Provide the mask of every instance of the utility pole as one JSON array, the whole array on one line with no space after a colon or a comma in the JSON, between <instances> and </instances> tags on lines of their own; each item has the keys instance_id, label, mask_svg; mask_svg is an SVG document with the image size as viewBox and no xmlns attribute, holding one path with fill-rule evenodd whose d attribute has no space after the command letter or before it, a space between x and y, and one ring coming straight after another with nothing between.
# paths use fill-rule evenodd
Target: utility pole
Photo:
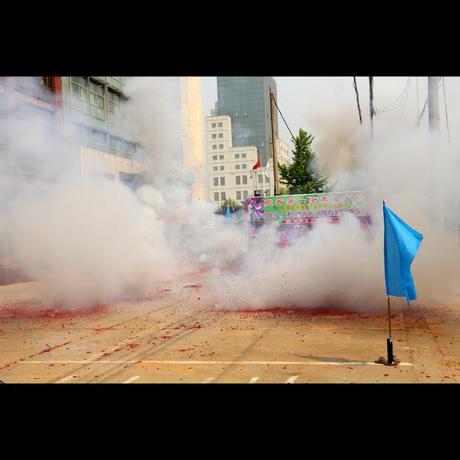
<instances>
[{"instance_id":1,"label":"utility pole","mask_svg":"<svg viewBox=\"0 0 460 460\"><path fill-rule=\"evenodd\" d=\"M369 77L369 99L370 117L371 135L371 139L373 139L373 120L375 113L373 102L373 77Z\"/></svg>"},{"instance_id":2,"label":"utility pole","mask_svg":"<svg viewBox=\"0 0 460 460\"><path fill-rule=\"evenodd\" d=\"M439 111L439 77L428 77L428 105L429 121L429 125L430 133L436 136L439 131L440 122Z\"/></svg>"},{"instance_id":3,"label":"utility pole","mask_svg":"<svg viewBox=\"0 0 460 460\"><path fill-rule=\"evenodd\" d=\"M274 102L274 96L272 91L270 87L270 105L271 123L272 145L273 164L274 176L274 194L275 196L279 195L279 177L278 166L275 142L275 126L274 115L275 111Z\"/></svg>"},{"instance_id":4,"label":"utility pole","mask_svg":"<svg viewBox=\"0 0 460 460\"><path fill-rule=\"evenodd\" d=\"M445 204L444 200L445 200L440 183L437 182L441 180L441 173L439 169L439 156L442 155L441 149L440 134L439 98L439 77L428 77L428 115L429 121L430 143L431 157L433 177L432 184L433 193L436 201L434 210L435 218L439 223L440 229L444 230L445 218Z\"/></svg>"}]
</instances>

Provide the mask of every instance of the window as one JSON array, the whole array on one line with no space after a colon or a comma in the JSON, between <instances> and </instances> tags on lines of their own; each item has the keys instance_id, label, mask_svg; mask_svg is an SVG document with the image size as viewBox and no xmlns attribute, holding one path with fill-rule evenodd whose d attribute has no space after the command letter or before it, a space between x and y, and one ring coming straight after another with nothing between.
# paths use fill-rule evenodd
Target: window
<instances>
[{"instance_id":1,"label":"window","mask_svg":"<svg viewBox=\"0 0 460 460\"><path fill-rule=\"evenodd\" d=\"M219 144L219 149L223 149L224 147L224 145L223 144Z\"/></svg>"},{"instance_id":2,"label":"window","mask_svg":"<svg viewBox=\"0 0 460 460\"><path fill-rule=\"evenodd\" d=\"M87 79L84 77L71 77L72 82L74 82L81 86L85 88L87 88L87 83L88 85Z\"/></svg>"},{"instance_id":3,"label":"window","mask_svg":"<svg viewBox=\"0 0 460 460\"><path fill-rule=\"evenodd\" d=\"M215 155L211 158L214 160L217 160L217 155Z\"/></svg>"},{"instance_id":4,"label":"window","mask_svg":"<svg viewBox=\"0 0 460 460\"><path fill-rule=\"evenodd\" d=\"M212 139L216 139L216 134L212 134Z\"/></svg>"},{"instance_id":5,"label":"window","mask_svg":"<svg viewBox=\"0 0 460 460\"><path fill-rule=\"evenodd\" d=\"M258 183L263 183L263 175L259 174L258 177Z\"/></svg>"},{"instance_id":6,"label":"window","mask_svg":"<svg viewBox=\"0 0 460 460\"><path fill-rule=\"evenodd\" d=\"M243 181L243 185L244 183L246 185L248 181L247 182L248 177L246 176L242 176Z\"/></svg>"},{"instance_id":7,"label":"window","mask_svg":"<svg viewBox=\"0 0 460 460\"><path fill-rule=\"evenodd\" d=\"M220 184L221 186L225 186L225 177L221 177L220 180Z\"/></svg>"},{"instance_id":8,"label":"window","mask_svg":"<svg viewBox=\"0 0 460 460\"><path fill-rule=\"evenodd\" d=\"M85 113L88 113L88 92L87 88L88 86L88 82L87 78L83 77L71 77L72 83L71 82L72 102L72 108Z\"/></svg>"},{"instance_id":9,"label":"window","mask_svg":"<svg viewBox=\"0 0 460 460\"><path fill-rule=\"evenodd\" d=\"M219 194L220 193L216 192L214 194L214 201L219 201Z\"/></svg>"},{"instance_id":10,"label":"window","mask_svg":"<svg viewBox=\"0 0 460 460\"><path fill-rule=\"evenodd\" d=\"M220 139L223 138L223 133L219 133L218 136Z\"/></svg>"},{"instance_id":11,"label":"window","mask_svg":"<svg viewBox=\"0 0 460 460\"><path fill-rule=\"evenodd\" d=\"M221 199L222 201L226 199L226 193L225 192L221 192Z\"/></svg>"},{"instance_id":12,"label":"window","mask_svg":"<svg viewBox=\"0 0 460 460\"><path fill-rule=\"evenodd\" d=\"M90 94L90 114L91 116L100 120L105 120L105 87L101 84L92 80L91 80L89 84Z\"/></svg>"},{"instance_id":13,"label":"window","mask_svg":"<svg viewBox=\"0 0 460 460\"><path fill-rule=\"evenodd\" d=\"M235 159L239 159L240 158L240 154L235 154Z\"/></svg>"},{"instance_id":14,"label":"window","mask_svg":"<svg viewBox=\"0 0 460 460\"><path fill-rule=\"evenodd\" d=\"M88 142L88 146L97 150L99 150L106 151L107 147L107 138L105 134L103 132L95 130L90 130L89 133Z\"/></svg>"},{"instance_id":15,"label":"window","mask_svg":"<svg viewBox=\"0 0 460 460\"><path fill-rule=\"evenodd\" d=\"M121 154L126 158L134 158L135 155L137 150L137 146L135 143L126 141L124 143L124 152Z\"/></svg>"},{"instance_id":16,"label":"window","mask_svg":"<svg viewBox=\"0 0 460 460\"><path fill-rule=\"evenodd\" d=\"M242 167L242 169L247 169L247 164L243 164Z\"/></svg>"},{"instance_id":17,"label":"window","mask_svg":"<svg viewBox=\"0 0 460 460\"><path fill-rule=\"evenodd\" d=\"M242 153L241 156L241 158L246 158L246 153Z\"/></svg>"},{"instance_id":18,"label":"window","mask_svg":"<svg viewBox=\"0 0 460 460\"><path fill-rule=\"evenodd\" d=\"M77 84L73 83L72 84L72 94L73 96L80 97L80 88Z\"/></svg>"},{"instance_id":19,"label":"window","mask_svg":"<svg viewBox=\"0 0 460 460\"><path fill-rule=\"evenodd\" d=\"M216 128L216 123L212 123L211 126L212 128Z\"/></svg>"},{"instance_id":20,"label":"window","mask_svg":"<svg viewBox=\"0 0 460 460\"><path fill-rule=\"evenodd\" d=\"M237 191L236 194L236 198L237 200L241 200L241 191Z\"/></svg>"},{"instance_id":21,"label":"window","mask_svg":"<svg viewBox=\"0 0 460 460\"><path fill-rule=\"evenodd\" d=\"M215 165L213 168L213 171L217 171L218 169L217 165L216 167Z\"/></svg>"},{"instance_id":22,"label":"window","mask_svg":"<svg viewBox=\"0 0 460 460\"><path fill-rule=\"evenodd\" d=\"M223 171L225 167L224 166L220 166L220 171Z\"/></svg>"},{"instance_id":23,"label":"window","mask_svg":"<svg viewBox=\"0 0 460 460\"><path fill-rule=\"evenodd\" d=\"M268 183L269 183L269 179L270 180L268 176L266 174L265 178L265 182Z\"/></svg>"},{"instance_id":24,"label":"window","mask_svg":"<svg viewBox=\"0 0 460 460\"><path fill-rule=\"evenodd\" d=\"M218 125L219 128L223 127L223 123L221 122L219 122Z\"/></svg>"},{"instance_id":25,"label":"window","mask_svg":"<svg viewBox=\"0 0 460 460\"><path fill-rule=\"evenodd\" d=\"M241 176L237 176L235 177L236 181L236 185L240 185L241 183Z\"/></svg>"},{"instance_id":26,"label":"window","mask_svg":"<svg viewBox=\"0 0 460 460\"><path fill-rule=\"evenodd\" d=\"M212 147L212 149L215 149L213 150L217 149L217 145L213 144Z\"/></svg>"},{"instance_id":27,"label":"window","mask_svg":"<svg viewBox=\"0 0 460 460\"><path fill-rule=\"evenodd\" d=\"M224 160L224 155L219 155L219 159L222 160Z\"/></svg>"},{"instance_id":28,"label":"window","mask_svg":"<svg viewBox=\"0 0 460 460\"><path fill-rule=\"evenodd\" d=\"M248 191L244 191L243 194L244 199L246 199L248 196Z\"/></svg>"},{"instance_id":29,"label":"window","mask_svg":"<svg viewBox=\"0 0 460 460\"><path fill-rule=\"evenodd\" d=\"M219 184L219 182L218 177L214 177L213 181L213 185L216 186L220 185Z\"/></svg>"},{"instance_id":30,"label":"window","mask_svg":"<svg viewBox=\"0 0 460 460\"><path fill-rule=\"evenodd\" d=\"M109 139L109 151L113 154L117 155L121 153L122 151L122 140L119 138L114 136L110 136Z\"/></svg>"},{"instance_id":31,"label":"window","mask_svg":"<svg viewBox=\"0 0 460 460\"><path fill-rule=\"evenodd\" d=\"M238 163L236 166L235 164L235 169L239 170L240 169L240 165Z\"/></svg>"},{"instance_id":32,"label":"window","mask_svg":"<svg viewBox=\"0 0 460 460\"><path fill-rule=\"evenodd\" d=\"M108 94L108 112L109 120L110 118L113 122L115 118L119 111L119 110L121 103L121 99L119 95L113 92L109 91Z\"/></svg>"}]
</instances>

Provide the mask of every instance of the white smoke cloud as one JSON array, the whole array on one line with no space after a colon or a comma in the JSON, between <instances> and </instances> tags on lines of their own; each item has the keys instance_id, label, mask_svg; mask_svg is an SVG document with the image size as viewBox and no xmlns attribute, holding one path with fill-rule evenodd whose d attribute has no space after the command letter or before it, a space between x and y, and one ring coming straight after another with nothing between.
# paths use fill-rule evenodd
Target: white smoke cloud
<instances>
[{"instance_id":1,"label":"white smoke cloud","mask_svg":"<svg viewBox=\"0 0 460 460\"><path fill-rule=\"evenodd\" d=\"M0 232L7 251L29 274L46 286L46 301L74 305L88 305L145 295L165 281L205 264L216 269L207 281L213 304L221 308L244 309L284 307L309 308L320 307L371 310L384 305L382 200L426 236L412 270L421 300L448 301L456 291L456 279L460 274L457 226L458 204L458 141L453 135L450 144L442 141L433 153L425 128L414 129L414 97L407 99L404 119L398 110L376 116L374 138L370 140L368 120L360 127L357 117L352 85L324 79L305 108L305 126L316 138L314 144L320 164L328 170L338 190L366 190L373 224L369 232L362 230L357 220L351 217L340 224L322 224L289 247L282 249L277 246L278 235L275 228L267 226L253 240L246 222L236 218L229 220L215 214L213 204L191 199L181 166L180 98L176 79L134 78L128 84L127 92L131 99L121 117L144 147L149 168L148 183L134 192L123 185L103 178L83 177L76 171L75 148L50 135L45 135L35 115L13 125L18 137L10 150L13 165L18 162L24 150L43 160L36 180L23 183L1 198ZM383 108L386 95L376 81L376 99ZM460 114L453 102L449 123L454 127ZM438 210L443 199L447 200L447 226ZM448 86L450 95L460 92L458 81L452 79Z\"/></svg>"}]
</instances>

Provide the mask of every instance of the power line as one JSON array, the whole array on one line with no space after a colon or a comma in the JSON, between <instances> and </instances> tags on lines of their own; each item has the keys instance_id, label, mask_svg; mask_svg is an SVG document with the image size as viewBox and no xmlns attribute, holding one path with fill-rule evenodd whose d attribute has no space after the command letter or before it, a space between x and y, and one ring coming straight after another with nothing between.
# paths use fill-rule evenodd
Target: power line
<instances>
[{"instance_id":1,"label":"power line","mask_svg":"<svg viewBox=\"0 0 460 460\"><path fill-rule=\"evenodd\" d=\"M273 97L273 100L275 105L283 120L286 126L290 133L292 138L296 138L295 137L288 125L282 113L277 104L275 97Z\"/></svg>"},{"instance_id":2,"label":"power line","mask_svg":"<svg viewBox=\"0 0 460 460\"><path fill-rule=\"evenodd\" d=\"M449 144L450 142L450 135L448 117L448 113L446 97L445 86L445 77L443 77L442 80L443 87L444 103L445 108L446 124L448 139Z\"/></svg>"},{"instance_id":3,"label":"power line","mask_svg":"<svg viewBox=\"0 0 460 460\"><path fill-rule=\"evenodd\" d=\"M409 94L410 89L411 85L411 78L409 77L407 85L407 90L405 94L404 101L402 104L401 118L403 116L404 112L404 111Z\"/></svg>"},{"instance_id":4,"label":"power line","mask_svg":"<svg viewBox=\"0 0 460 460\"><path fill-rule=\"evenodd\" d=\"M357 87L356 77L353 77L353 82L354 88L356 95L357 106L359 115L360 124L362 125L362 117L360 105L358 88Z\"/></svg>"},{"instance_id":5,"label":"power line","mask_svg":"<svg viewBox=\"0 0 460 460\"><path fill-rule=\"evenodd\" d=\"M409 90L410 86L410 82L411 78L409 76L404 87L402 91L395 100L386 106L381 110L377 110L378 114L382 113L395 110L399 108L406 98L407 100L407 94ZM396 102L400 101L398 105L394 107L392 107Z\"/></svg>"},{"instance_id":6,"label":"power line","mask_svg":"<svg viewBox=\"0 0 460 460\"><path fill-rule=\"evenodd\" d=\"M416 127L418 127L419 124L424 113L428 103L428 97L425 102L421 112L416 123Z\"/></svg>"}]
</instances>

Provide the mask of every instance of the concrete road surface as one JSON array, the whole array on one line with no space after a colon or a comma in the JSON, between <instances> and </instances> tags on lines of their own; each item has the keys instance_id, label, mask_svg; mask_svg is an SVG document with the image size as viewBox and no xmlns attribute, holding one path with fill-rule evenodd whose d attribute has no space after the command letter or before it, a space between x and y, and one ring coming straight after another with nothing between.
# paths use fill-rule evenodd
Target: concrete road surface
<instances>
[{"instance_id":1,"label":"concrete road surface","mask_svg":"<svg viewBox=\"0 0 460 460\"><path fill-rule=\"evenodd\" d=\"M161 383L236 383L259 384L265 383L298 384L302 383L433 382L455 383L460 380L460 306L411 304L410 308L395 298L392 317L395 354L400 361L399 365L390 367L376 364L375 360L386 354L387 319L385 313L366 314L331 311L220 311L213 308L208 297L210 282L205 275L197 275L185 280L165 284L148 298L78 311L63 311L38 303L42 287L37 283L26 283L0 287L0 379L7 383Z\"/></svg>"}]
</instances>

